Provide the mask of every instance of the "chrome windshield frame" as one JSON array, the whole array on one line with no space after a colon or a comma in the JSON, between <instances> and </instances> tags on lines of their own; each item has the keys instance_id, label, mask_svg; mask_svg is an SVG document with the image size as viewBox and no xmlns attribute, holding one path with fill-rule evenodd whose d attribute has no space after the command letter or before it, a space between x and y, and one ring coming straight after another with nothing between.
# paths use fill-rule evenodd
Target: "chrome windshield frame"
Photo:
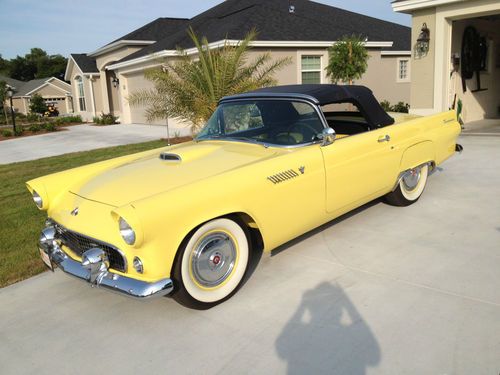
<instances>
[{"instance_id":1,"label":"chrome windshield frame","mask_svg":"<svg viewBox=\"0 0 500 375\"><path fill-rule=\"evenodd\" d=\"M266 94L261 96L247 96L249 97L242 96L228 97L219 101L218 106L222 104L229 103L253 101L259 100L280 101L285 101L300 102L308 104L312 107L318 116L322 124L324 129L329 128L327 121L317 102L304 97L304 95L287 95L271 96ZM321 139L305 143L294 145L283 145L267 142L263 142L256 140L231 139L231 136L225 137L218 137L213 137L201 138L195 137L194 142L209 141L220 141L237 142L255 144L259 144L267 148L269 147L288 148L296 148L315 144L322 143ZM309 97L313 99L315 98Z\"/></svg>"}]
</instances>

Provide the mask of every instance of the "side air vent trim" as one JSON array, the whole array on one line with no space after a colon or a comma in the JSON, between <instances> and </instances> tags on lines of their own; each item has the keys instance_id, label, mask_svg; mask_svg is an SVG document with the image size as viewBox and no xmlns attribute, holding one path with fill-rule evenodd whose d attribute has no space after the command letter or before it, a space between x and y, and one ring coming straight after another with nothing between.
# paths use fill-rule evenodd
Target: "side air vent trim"
<instances>
[{"instance_id":1,"label":"side air vent trim","mask_svg":"<svg viewBox=\"0 0 500 375\"><path fill-rule=\"evenodd\" d=\"M278 184L285 181L298 177L299 175L297 172L292 169L290 169L267 177L268 180L275 184Z\"/></svg>"}]
</instances>

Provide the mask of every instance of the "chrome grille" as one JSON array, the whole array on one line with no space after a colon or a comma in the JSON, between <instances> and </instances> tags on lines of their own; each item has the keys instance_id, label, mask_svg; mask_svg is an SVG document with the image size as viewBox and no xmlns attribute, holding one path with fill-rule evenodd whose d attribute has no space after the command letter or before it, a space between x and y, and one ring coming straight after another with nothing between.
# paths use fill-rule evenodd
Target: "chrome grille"
<instances>
[{"instance_id":1,"label":"chrome grille","mask_svg":"<svg viewBox=\"0 0 500 375\"><path fill-rule=\"evenodd\" d=\"M66 246L70 249L77 255L81 257L84 252L92 248L98 247L104 251L107 255L110 263L110 267L119 271L126 272L126 262L125 258L117 248L103 242L67 229L54 222L57 234L56 238L60 240L62 244Z\"/></svg>"},{"instance_id":2,"label":"chrome grille","mask_svg":"<svg viewBox=\"0 0 500 375\"><path fill-rule=\"evenodd\" d=\"M278 184L285 181L300 176L297 172L292 169L267 177L267 179L275 184Z\"/></svg>"}]
</instances>

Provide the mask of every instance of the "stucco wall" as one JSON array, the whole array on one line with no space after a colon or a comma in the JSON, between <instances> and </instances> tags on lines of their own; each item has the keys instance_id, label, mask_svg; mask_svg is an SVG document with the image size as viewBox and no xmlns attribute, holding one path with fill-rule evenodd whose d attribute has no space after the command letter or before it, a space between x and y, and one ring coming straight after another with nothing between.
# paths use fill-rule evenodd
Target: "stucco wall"
<instances>
[{"instance_id":1,"label":"stucco wall","mask_svg":"<svg viewBox=\"0 0 500 375\"><path fill-rule=\"evenodd\" d=\"M371 88L379 101L388 100L392 103L403 102L408 103L410 99L410 82L397 83L398 56L381 56L380 50L376 49L369 50L370 57L368 65L368 69L363 78L355 83L365 85ZM249 61L254 60L259 55L266 52L270 52L273 59L289 58L290 63L275 73L278 85L295 84L301 83L301 55L307 55L321 56L321 66L322 70L321 83L330 83L325 70L328 63L328 52L326 48L306 48L302 49L292 48L277 48L273 49L263 48L254 48L249 53ZM126 98L134 91L152 88L153 84L145 79L143 71L138 65L133 72L127 73L125 69L117 72L120 80L120 89L122 116L121 120L125 123L147 123L144 107L130 107ZM185 128L185 126L174 120L169 120L174 128ZM165 121L156 121L155 124L165 124Z\"/></svg>"},{"instance_id":2,"label":"stucco wall","mask_svg":"<svg viewBox=\"0 0 500 375\"><path fill-rule=\"evenodd\" d=\"M436 23L435 8L430 8L417 11L413 14L412 23L412 49L414 49L423 24L426 23L431 33L430 38L429 52L424 56L418 58L413 50L413 55L411 61L411 75L410 104L412 111L425 110L433 108L434 102L434 71L435 51L436 47L435 42ZM444 46L440 46L442 49Z\"/></svg>"},{"instance_id":3,"label":"stucco wall","mask_svg":"<svg viewBox=\"0 0 500 375\"><path fill-rule=\"evenodd\" d=\"M369 51L370 58L368 62L368 69L361 79L354 83L369 87L373 92L375 96L379 101L388 100L391 104L395 104L401 101L405 103L410 103L410 82L398 82L398 58L409 58L408 56L382 56L380 51ZM410 57L410 73L411 75L411 64L412 62Z\"/></svg>"},{"instance_id":4,"label":"stucco wall","mask_svg":"<svg viewBox=\"0 0 500 375\"><path fill-rule=\"evenodd\" d=\"M59 89L50 85L46 85L35 91L31 94L38 94L42 96L43 97L65 97L65 93Z\"/></svg>"},{"instance_id":5,"label":"stucco wall","mask_svg":"<svg viewBox=\"0 0 500 375\"><path fill-rule=\"evenodd\" d=\"M80 115L84 121L91 121L95 113L97 115L103 112L102 95L100 88L100 79L98 74L92 76L92 77L82 74L80 70L73 64L70 73L69 71L69 76L71 84L71 92L73 100L74 113ZM77 76L81 76L83 80L83 84L86 104L86 111L80 111L78 97L79 99L78 91L75 79ZM92 100L92 92L95 100ZM91 88L91 82L92 84L92 91ZM95 109L94 106L94 101L95 103Z\"/></svg>"},{"instance_id":6,"label":"stucco wall","mask_svg":"<svg viewBox=\"0 0 500 375\"><path fill-rule=\"evenodd\" d=\"M460 20L453 22L452 41L451 52L460 54L464 29L468 26L474 26L481 36L486 36L489 48L488 55L487 70L480 73L481 84L481 88L487 88L487 91L471 92L477 88L476 77L475 73L472 79L466 81L467 87L467 91L463 93L460 69L452 78L450 95L454 96L455 93L463 102L463 112L462 116L465 122L474 121L486 118L498 118L500 114L498 112L500 104L500 65L500 59L499 55L500 47L500 21L492 21L477 19L472 19L468 20Z\"/></svg>"}]
</instances>

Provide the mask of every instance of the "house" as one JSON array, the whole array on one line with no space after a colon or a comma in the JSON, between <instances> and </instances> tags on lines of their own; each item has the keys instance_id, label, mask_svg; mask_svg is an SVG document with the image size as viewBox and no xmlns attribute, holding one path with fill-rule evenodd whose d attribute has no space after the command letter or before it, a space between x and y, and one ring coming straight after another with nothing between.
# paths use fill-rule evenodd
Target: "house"
<instances>
[{"instance_id":1,"label":"house","mask_svg":"<svg viewBox=\"0 0 500 375\"><path fill-rule=\"evenodd\" d=\"M276 58L290 57L292 63L277 73L278 84L329 83L325 69L328 63L328 47L345 35L357 34L363 37L370 56L368 70L357 83L366 85L373 89L378 99L394 102L408 102L410 98L410 28L307 0L228 0L190 19L160 18L88 54L71 54L64 79L71 82L73 96L75 100L75 111L87 120L101 113L111 113L120 117L121 123L146 123L144 108L128 106L127 97L136 90L149 88L153 85L143 77L145 69L158 66L166 59L175 59L178 53L176 48L181 47L189 54L195 54L196 50L186 31L191 27L198 36L206 36L212 49L227 43L238 43L254 27L259 34L252 44L250 59L266 51ZM175 124L175 119L169 119L170 124Z\"/></svg>"},{"instance_id":2,"label":"house","mask_svg":"<svg viewBox=\"0 0 500 375\"><path fill-rule=\"evenodd\" d=\"M8 77L0 76L0 81L4 81L9 86L13 89L14 93L12 102L14 110L19 113L27 114L29 111L30 99L32 95L37 94L43 97L46 104L54 104L61 114L73 112L73 106L71 98L71 85L55 77L36 79L25 82L13 79Z\"/></svg>"},{"instance_id":3,"label":"house","mask_svg":"<svg viewBox=\"0 0 500 375\"><path fill-rule=\"evenodd\" d=\"M411 112L424 115L438 112L457 107L460 100L461 116L465 123L486 119L500 119L500 2L495 0L397 0L391 3L394 11L412 14L411 98L410 96ZM426 48L423 40L428 39Z\"/></svg>"}]
</instances>

